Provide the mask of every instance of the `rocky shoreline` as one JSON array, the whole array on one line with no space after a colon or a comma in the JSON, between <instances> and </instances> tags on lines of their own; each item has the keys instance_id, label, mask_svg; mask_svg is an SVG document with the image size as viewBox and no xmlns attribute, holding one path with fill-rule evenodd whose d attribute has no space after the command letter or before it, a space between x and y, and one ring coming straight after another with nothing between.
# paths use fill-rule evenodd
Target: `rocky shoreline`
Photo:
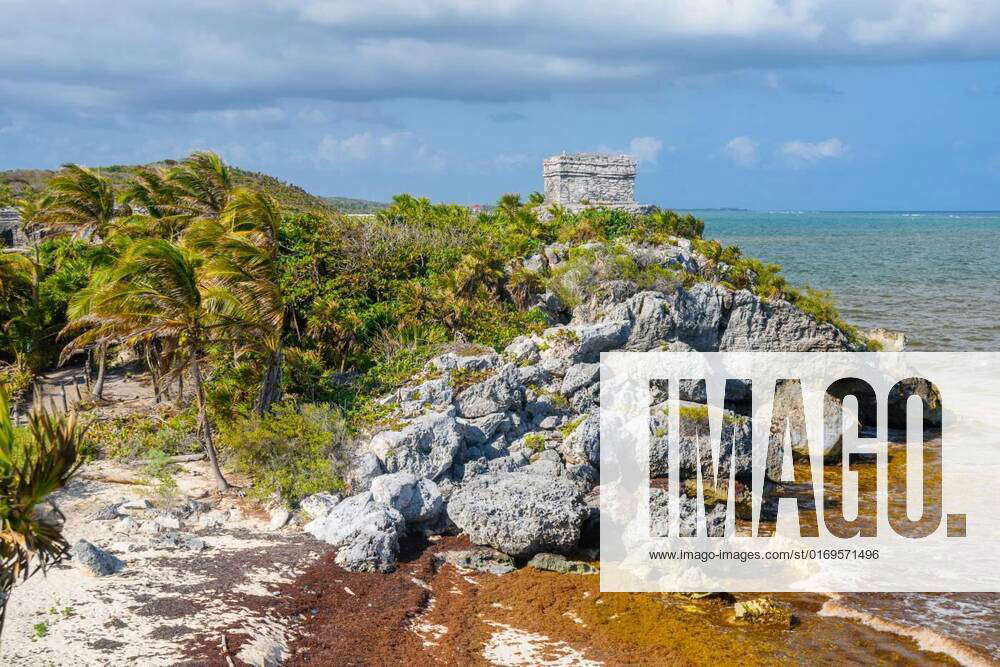
<instances>
[{"instance_id":1,"label":"rocky shoreline","mask_svg":"<svg viewBox=\"0 0 1000 667\"><path fill-rule=\"evenodd\" d=\"M425 535L466 534L475 543L523 560L541 553L568 553L595 546L599 492L599 354L615 350L730 351L736 350L803 351L850 351L860 349L833 325L820 324L784 300L765 301L747 290L733 290L712 281L698 282L689 288L643 289L625 279L599 284L590 297L569 310L553 292L539 298L555 324L541 333L516 338L500 353L464 345L430 360L412 382L381 399L389 429L373 431L358 450L350 476L351 496L321 508L304 530L338 548L337 564L354 571L391 571L395 566L400 541L408 532ZM637 264L707 274L707 260L682 239L676 246L629 245L624 250ZM727 423L738 431L736 478L749 476L751 440L748 420L727 411ZM568 248L557 243L525 261L526 265L551 273L570 258ZM654 477L666 471L667 441L656 421L654 417L651 458ZM694 433L681 434L681 459L694 467ZM663 519L666 502L654 503L653 523ZM698 399L698 387L685 387L681 398Z\"/></svg>"},{"instance_id":2,"label":"rocky shoreline","mask_svg":"<svg viewBox=\"0 0 1000 667\"><path fill-rule=\"evenodd\" d=\"M164 504L139 497L123 499L115 485L80 481L57 500L72 516L68 532L76 544L71 562L46 579L36 578L16 590L10 634L27 634L47 602L29 601L32 590L78 598L73 605L92 605L87 618L121 618L105 642L93 621L63 620L51 627L66 647L86 648L75 657L51 646L45 635L3 647L10 664L30 664L47 656L59 664L92 664L98 655L143 664L373 664L405 661L414 664L656 664L663 661L699 664L752 657L789 664L829 643L837 660L934 661L907 640L893 639L843 619L819 619L823 596L686 596L602 594L597 590L599 499L599 357L610 350L695 350L852 351L863 349L837 328L814 320L787 301L762 299L707 278L686 286L613 280L590 286L572 309L553 291L538 296L552 326L540 333L517 337L502 352L460 343L429 360L415 378L379 400L380 415L350 457L347 493L327 492L305 497L294 514L279 506L268 513L208 493L210 476L202 463L185 464L191 478L182 488L182 500ZM629 245L623 250L637 264L712 276L716 269L685 240L670 246ZM745 411L737 405L723 420L736 436L737 479L748 474L750 437ZM525 262L535 270L551 274L572 258L569 247L556 243ZM656 417L651 422L653 476L667 469L667 445ZM654 483L651 513L654 527L668 518L664 492ZM704 386L682 387L683 409L702 405ZM681 466L693 465L693 434L681 433ZM721 519L722 506L707 500L709 524Z\"/></svg>"}]
</instances>

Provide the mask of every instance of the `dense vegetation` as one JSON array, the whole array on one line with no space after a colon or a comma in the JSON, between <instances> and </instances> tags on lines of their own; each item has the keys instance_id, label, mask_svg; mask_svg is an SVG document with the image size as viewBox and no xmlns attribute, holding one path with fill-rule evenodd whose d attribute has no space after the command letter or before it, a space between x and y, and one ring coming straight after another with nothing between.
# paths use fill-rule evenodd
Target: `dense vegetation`
<instances>
[{"instance_id":1,"label":"dense vegetation","mask_svg":"<svg viewBox=\"0 0 1000 667\"><path fill-rule=\"evenodd\" d=\"M370 213L385 205L365 200L338 197L322 197L314 195L295 185L284 182L267 174L245 170L230 166L229 169L234 186L250 188L267 193L279 200L286 211L313 211L353 213ZM44 190L55 172L48 170L19 170L0 171L0 206L10 205L16 198L32 197ZM107 178L115 189L120 191L127 187L136 176L148 169L169 169L178 165L173 159L147 165L114 165L100 168L101 175Z\"/></svg>"},{"instance_id":2,"label":"dense vegetation","mask_svg":"<svg viewBox=\"0 0 1000 667\"><path fill-rule=\"evenodd\" d=\"M401 195L374 215L350 217L313 204L315 197L275 179L230 168L211 153L196 153L182 162L95 171L70 164L42 184L20 189L17 200L25 230L34 240L27 252L0 254L0 347L7 382L18 392L37 371L86 350L100 367L114 348L131 348L149 371L163 414L154 422L141 416L93 425L89 443L109 455L175 454L203 445L214 463L217 445L234 472L251 476L258 495L277 493L290 502L310 491L337 486L347 441L384 414L376 398L416 374L428 358L449 345L503 348L513 337L548 326L547 315L535 306L542 291L553 291L571 308L603 280L622 278L665 292L706 279L765 298L790 300L818 320L834 324L856 339L857 333L841 321L826 294L789 287L776 266L744 257L737 248L702 239L703 222L665 210L642 216L601 209L571 214L554 206L543 213L541 196L504 195L490 212L472 215L467 208ZM673 243L686 237L709 262L699 275L657 266L640 268L621 247L626 242ZM530 272L523 263L528 256L556 240L572 246L570 260L552 272ZM228 485L217 468L218 487Z\"/></svg>"}]
</instances>

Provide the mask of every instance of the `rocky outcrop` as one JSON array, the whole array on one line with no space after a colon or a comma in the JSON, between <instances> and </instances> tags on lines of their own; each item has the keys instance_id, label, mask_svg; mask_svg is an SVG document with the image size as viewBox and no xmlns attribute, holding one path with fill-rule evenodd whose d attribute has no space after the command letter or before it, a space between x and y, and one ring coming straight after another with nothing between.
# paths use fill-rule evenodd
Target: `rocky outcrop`
<instances>
[{"instance_id":1,"label":"rocky outcrop","mask_svg":"<svg viewBox=\"0 0 1000 667\"><path fill-rule=\"evenodd\" d=\"M405 528L404 518L398 511L387 505L376 502L370 492L362 492L343 501L324 517L315 519L304 527L305 531L317 538L339 548L335 562L348 570L389 572L395 569L399 546L399 539Z\"/></svg>"},{"instance_id":2,"label":"rocky outcrop","mask_svg":"<svg viewBox=\"0 0 1000 667\"><path fill-rule=\"evenodd\" d=\"M443 498L436 484L428 479L419 479L412 474L401 472L381 476L374 479L371 485L372 498L378 503L389 506L398 511L407 522L431 522L437 518L443 507Z\"/></svg>"},{"instance_id":3,"label":"rocky outcrop","mask_svg":"<svg viewBox=\"0 0 1000 667\"><path fill-rule=\"evenodd\" d=\"M818 323L786 301L764 301L745 289L736 291L707 280L686 288L669 280L641 290L635 282L615 279L598 284L570 312L554 293L541 296L540 305L555 321L546 331L515 338L501 353L469 347L431 359L415 381L380 399L390 410L387 429L375 430L349 476L354 496L332 506L317 499L308 532L340 547L345 567L385 570L393 567L399 539L406 530L432 534L447 530L464 532L475 543L521 559L541 553L568 553L578 545L583 528L595 525L596 502L587 503L599 480L600 452L599 390L601 353L616 350L725 350L846 351L856 349L843 333L829 325ZM750 393L736 388L723 416L723 466L731 463L740 489L751 476ZM681 386L684 400L679 466L690 476L706 461L708 425L704 385ZM708 261L693 251L688 241L673 246L631 245L625 249L638 266L656 265L699 275L707 273ZM665 396L653 394L651 465L655 477L668 470ZM541 271L552 271L572 257L568 247L555 243L524 263ZM725 507L706 498L710 530L718 530ZM653 520L661 528L667 519L664 497L654 493ZM767 461L767 476L778 479L782 461ZM700 459L694 445L701 437L706 447Z\"/></svg>"},{"instance_id":4,"label":"rocky outcrop","mask_svg":"<svg viewBox=\"0 0 1000 667\"><path fill-rule=\"evenodd\" d=\"M586 511L579 488L567 480L545 476L517 472L508 474L487 474L472 479L450 498L448 505L449 517L474 543L488 545L514 557L527 557L543 551L568 552L576 546L580 536L580 527L586 515Z\"/></svg>"},{"instance_id":5,"label":"rocky outcrop","mask_svg":"<svg viewBox=\"0 0 1000 667\"><path fill-rule=\"evenodd\" d=\"M341 495L334 493L317 493L304 498L300 503L300 508L309 515L310 518L315 519L321 518L327 516L337 505L341 500Z\"/></svg>"},{"instance_id":6,"label":"rocky outcrop","mask_svg":"<svg viewBox=\"0 0 1000 667\"><path fill-rule=\"evenodd\" d=\"M462 433L456 420L456 412L454 407L442 412L432 412L418 417L400 431L385 431L374 436L369 447L370 451L377 456L386 473L407 472L422 478L439 479L448 472L462 445Z\"/></svg>"},{"instance_id":7,"label":"rocky outcrop","mask_svg":"<svg viewBox=\"0 0 1000 667\"><path fill-rule=\"evenodd\" d=\"M660 537L668 537L672 518L670 511L669 495L666 490L659 488L650 488L650 535ZM679 505L680 511L679 536L697 536L697 518L698 504L695 498L687 495L681 495ZM705 508L704 512L707 532L708 536L723 536L726 517L726 507L722 504L717 504Z\"/></svg>"},{"instance_id":8,"label":"rocky outcrop","mask_svg":"<svg viewBox=\"0 0 1000 667\"><path fill-rule=\"evenodd\" d=\"M709 433L709 410L704 404L681 401L679 425L679 472L682 478L695 477L699 468L709 471L713 461ZM732 468L737 479L750 480L752 473L752 431L750 418L724 409L722 416L722 425L719 455L719 470ZM668 402L651 405L650 434L650 477L666 477L669 473L669 463ZM781 471L781 459L776 457L774 461L769 461L766 470L770 478L777 479Z\"/></svg>"},{"instance_id":9,"label":"rocky outcrop","mask_svg":"<svg viewBox=\"0 0 1000 667\"><path fill-rule=\"evenodd\" d=\"M515 564L509 555L488 547L475 547L471 549L458 551L447 551L437 554L436 558L439 563L447 563L461 570L469 570L498 575L506 574L515 570Z\"/></svg>"}]
</instances>

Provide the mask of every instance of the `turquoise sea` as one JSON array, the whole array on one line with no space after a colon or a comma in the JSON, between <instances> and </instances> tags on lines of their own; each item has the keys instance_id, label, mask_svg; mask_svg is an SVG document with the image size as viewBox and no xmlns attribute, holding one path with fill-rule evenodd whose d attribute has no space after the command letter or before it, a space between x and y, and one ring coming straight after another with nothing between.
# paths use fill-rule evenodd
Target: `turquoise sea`
<instances>
[{"instance_id":1,"label":"turquoise sea","mask_svg":"<svg viewBox=\"0 0 1000 667\"><path fill-rule=\"evenodd\" d=\"M704 237L739 246L746 255L781 264L792 283L829 290L845 319L854 325L904 331L908 336L909 349L941 351L1000 350L1000 212L832 212L776 211L767 212L696 210L691 212L706 221ZM844 594L831 599L820 614L845 617L911 638L924 650L942 652L967 665L989 664L1000 655L1000 596L994 593L910 594Z\"/></svg>"},{"instance_id":2,"label":"turquoise sea","mask_svg":"<svg viewBox=\"0 0 1000 667\"><path fill-rule=\"evenodd\" d=\"M1000 350L1000 212L884 212L732 211L698 210L692 212L706 221L705 237L740 246L745 254L782 265L791 282L830 290L845 319L854 325L903 331L909 336L909 350Z\"/></svg>"}]
</instances>

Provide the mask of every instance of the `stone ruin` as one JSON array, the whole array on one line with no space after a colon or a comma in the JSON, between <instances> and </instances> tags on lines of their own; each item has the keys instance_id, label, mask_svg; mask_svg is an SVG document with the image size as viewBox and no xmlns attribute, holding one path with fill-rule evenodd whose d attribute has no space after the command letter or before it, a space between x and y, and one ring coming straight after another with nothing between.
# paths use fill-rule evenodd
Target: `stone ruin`
<instances>
[{"instance_id":1,"label":"stone ruin","mask_svg":"<svg viewBox=\"0 0 1000 667\"><path fill-rule=\"evenodd\" d=\"M28 240L22 232L20 224L20 215L18 209L14 208L0 208L0 248L16 247L28 245Z\"/></svg>"},{"instance_id":2,"label":"stone ruin","mask_svg":"<svg viewBox=\"0 0 1000 667\"><path fill-rule=\"evenodd\" d=\"M573 213L588 208L603 208L625 210L634 213L647 213L654 207L638 204L635 200L634 184L636 173L636 161L628 155L612 155L597 153L566 153L546 158L543 162L545 208L555 203Z\"/></svg>"}]
</instances>

